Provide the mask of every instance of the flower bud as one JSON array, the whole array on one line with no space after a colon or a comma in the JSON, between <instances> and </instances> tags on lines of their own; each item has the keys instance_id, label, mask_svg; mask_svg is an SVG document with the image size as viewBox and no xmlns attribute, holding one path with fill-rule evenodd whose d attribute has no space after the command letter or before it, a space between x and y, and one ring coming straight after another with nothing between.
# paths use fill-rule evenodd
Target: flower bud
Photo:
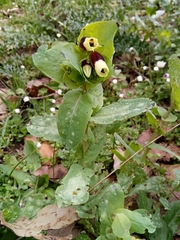
<instances>
[{"instance_id":1,"label":"flower bud","mask_svg":"<svg viewBox=\"0 0 180 240\"><path fill-rule=\"evenodd\" d=\"M95 51L93 50L100 46L98 42L98 39L91 37L92 38L87 37L83 37L80 41L79 45L81 49L89 51Z\"/></svg>"},{"instance_id":2,"label":"flower bud","mask_svg":"<svg viewBox=\"0 0 180 240\"><path fill-rule=\"evenodd\" d=\"M99 77L107 77L109 73L109 69L105 61L104 60L103 56L100 53L96 52L92 52L90 55L91 62L94 67L96 72Z\"/></svg>"},{"instance_id":3,"label":"flower bud","mask_svg":"<svg viewBox=\"0 0 180 240\"><path fill-rule=\"evenodd\" d=\"M92 68L91 64L89 63L85 60L83 60L82 63L82 68L85 75L85 76L89 78L91 74Z\"/></svg>"}]
</instances>

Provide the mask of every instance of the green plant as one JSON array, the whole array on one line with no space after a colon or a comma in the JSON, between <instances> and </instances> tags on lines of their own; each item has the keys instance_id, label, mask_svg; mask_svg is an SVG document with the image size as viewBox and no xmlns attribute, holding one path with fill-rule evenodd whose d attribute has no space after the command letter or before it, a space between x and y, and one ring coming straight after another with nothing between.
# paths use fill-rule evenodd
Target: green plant
<instances>
[{"instance_id":1,"label":"green plant","mask_svg":"<svg viewBox=\"0 0 180 240\"><path fill-rule=\"evenodd\" d=\"M113 74L112 62L114 49L113 44L113 38L116 37L115 45L119 52L123 52L125 42L127 51L132 43L139 56L145 51L151 57L149 66L153 65L156 59L151 51L159 40L160 43L154 54L160 54L166 50L166 43L169 43L169 37L163 37L162 30L157 33L159 38L155 40L157 32L153 36L148 50L146 41L142 42L138 34L131 33L135 24L126 24L127 18L123 18L123 3L116 16L124 21L122 26L119 30L120 36L115 34L117 26L115 21L106 22L99 22L85 26L82 30L76 44L68 42L70 41L76 42L75 38L81 27L89 20L87 6L83 7L82 14L87 13L86 17L78 23L76 14L69 2L60 7L67 7L65 14L66 21L60 23L61 29L53 28L63 16L60 12L59 16L51 15L51 2L47 4L43 1L39 1L39 7L45 6L47 11L43 18L45 24L41 25L42 15L38 15L38 8L29 2L29 10L36 12L37 28L35 29L32 22L28 27L28 31L35 36L36 43L50 41L39 37L39 32L46 31L54 36L60 30L63 37L67 42L56 42L50 46L46 45L41 46L33 57L34 64L46 75L57 82L57 86L65 86L67 92L64 95L64 102L58 106L58 113L50 117L46 115L33 117L28 130L31 134L44 139L55 142L58 149L57 156L62 158L69 171L65 178L61 180L51 188L50 193L47 189L51 184L47 176L35 177L33 186L25 185L19 195L15 190L22 187L18 178L21 171L30 171L32 175L41 164L35 147L25 144L26 161L20 163L20 169L15 169L17 163L8 169L10 164L6 162L0 167L3 175L2 197L6 196L7 204L0 207L4 209L4 214L7 220L12 221L22 215L31 218L44 206L54 202L54 196L59 207L73 205L81 218L80 223L98 239L132 239L134 234L151 239L158 234L163 236L162 225L171 230L171 236L176 233L178 218L173 222L171 228L166 227L172 218L167 215L161 216L154 207L147 209L142 205L143 200L138 200L140 210L132 211L125 200L134 194L139 194L139 198L143 198L143 194L139 193L139 190L154 192L161 197L161 207L164 203L162 197L167 198L165 192L151 186L163 184L164 188L168 188L163 177L149 179L142 168L148 166L148 149L159 146L153 144L159 134L165 135L162 126L169 122L176 122L177 116L170 114L173 108L179 109L179 75L175 74L178 70L179 66L177 55L172 56L170 60L170 69L172 93L172 100L169 110L155 106L147 97L160 102L167 98L169 105L170 84L163 84L163 78L150 70L145 76L151 78L152 82L144 82L138 88L139 96L143 94L145 98L123 99L115 102L118 98L118 87L114 89L114 95L105 92L107 99L103 107L103 92L102 83ZM141 127L141 121L134 119L144 112L146 112L147 119L154 131L153 137L145 147L139 146L136 142L127 143L122 136L128 129L123 130L123 123L131 128L131 122L127 120L132 117L134 122ZM107 177L112 168L112 158L110 158L114 153L121 161L121 172L117 171L116 176L118 184L109 184ZM32 99L31 102L37 113L46 112L48 101L39 102ZM146 39L155 27L147 21L149 31L137 24L140 35L146 33ZM103 11L92 7L91 17L102 18ZM148 56L144 62L137 66L132 64L132 68L139 72L144 64L149 62ZM155 4L145 9L149 15L153 14L156 8ZM154 224L157 214L162 224L155 229ZM131 130L135 134L130 138L136 141L138 133L137 129ZM19 83L15 75L13 87L15 91ZM117 150L120 144L125 150L125 154L121 154ZM145 198L151 207L157 203L151 202L150 196ZM10 207L13 200L13 216L7 211ZM11 78L11 71L7 74L4 67L2 73ZM170 215L171 209L177 209L178 203L176 207L170 206L168 210ZM16 45L14 49L22 47L21 42ZM120 201L113 205L118 195ZM132 6L127 3L126 7L132 10ZM35 204L40 198L42 205ZM91 218L95 219L96 224L92 224ZM29 207L33 207L33 212L28 211ZM128 42L130 35L133 43ZM27 156L33 152L33 158ZM45 201L49 192L49 201ZM56 10L61 5L55 4ZM28 173L21 178L28 178ZM123 83L122 89L128 85ZM24 205L21 210L19 203ZM79 8L77 3L73 8ZM144 151L141 157L139 151ZM154 87L157 91L154 96ZM137 222L134 227L134 218ZM74 14L68 14L70 10ZM141 22L137 15L137 21ZM124 44L118 45L119 41ZM156 86L155 76L158 83ZM71 20L69 16L76 20ZM164 93L168 94L164 98ZM43 107L38 107L41 103Z\"/></svg>"}]
</instances>

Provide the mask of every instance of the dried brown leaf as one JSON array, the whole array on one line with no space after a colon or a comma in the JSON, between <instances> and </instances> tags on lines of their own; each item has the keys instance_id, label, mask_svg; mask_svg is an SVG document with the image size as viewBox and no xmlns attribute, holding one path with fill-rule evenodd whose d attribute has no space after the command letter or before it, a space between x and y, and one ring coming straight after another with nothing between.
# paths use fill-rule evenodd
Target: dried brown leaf
<instances>
[{"instance_id":1,"label":"dried brown leaf","mask_svg":"<svg viewBox=\"0 0 180 240\"><path fill-rule=\"evenodd\" d=\"M63 177L67 174L67 170L64 166L60 164L56 164L56 165L52 167L45 165L44 165L35 171L34 175L36 176L40 176L44 174L48 174L50 179L52 180L59 179Z\"/></svg>"},{"instance_id":2,"label":"dried brown leaf","mask_svg":"<svg viewBox=\"0 0 180 240\"><path fill-rule=\"evenodd\" d=\"M16 222L12 223L10 223L6 222L3 216L2 212L0 212L0 216L1 224L11 229L17 235L23 237L29 237L31 236L37 239L41 240L46 239L51 239L47 236L45 237L42 233L41 234L42 230L54 229L58 229L66 227L79 219L77 215L76 210L72 207L58 208L58 206L54 204L55 205L49 205L40 210L37 215L33 219L29 220L24 217L19 218ZM63 236L62 238L55 238L61 240L65 240L72 239L71 235L67 236Z\"/></svg>"}]
</instances>

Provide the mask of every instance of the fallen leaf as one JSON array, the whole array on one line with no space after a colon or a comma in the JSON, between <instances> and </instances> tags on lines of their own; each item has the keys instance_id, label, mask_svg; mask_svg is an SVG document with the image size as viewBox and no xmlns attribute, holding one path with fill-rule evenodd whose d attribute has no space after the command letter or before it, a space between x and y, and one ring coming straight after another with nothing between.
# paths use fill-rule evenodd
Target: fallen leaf
<instances>
[{"instance_id":1,"label":"fallen leaf","mask_svg":"<svg viewBox=\"0 0 180 240\"><path fill-rule=\"evenodd\" d=\"M54 93L55 91L46 85L49 83L50 79L48 78L41 78L43 79L38 79L32 80L27 83L26 88L29 93L30 96L33 97L37 97L38 95L38 91L42 88L46 88L48 93Z\"/></svg>"},{"instance_id":2,"label":"fallen leaf","mask_svg":"<svg viewBox=\"0 0 180 240\"><path fill-rule=\"evenodd\" d=\"M3 120L6 116L7 118L7 109L6 104L2 101L1 96L0 99L0 120ZM1 95L2 97L2 98L6 98L6 93L4 89L1 90L0 88L0 97Z\"/></svg>"},{"instance_id":3,"label":"fallen leaf","mask_svg":"<svg viewBox=\"0 0 180 240\"><path fill-rule=\"evenodd\" d=\"M7 227L13 231L17 236L26 237L33 237L40 240L46 239L49 240L53 238L46 236L45 236L41 233L43 230L64 228L73 223L79 219L77 214L75 208L71 207L60 208L55 204L53 205L49 205L40 210L36 216L32 219L30 220L23 217L20 218L13 223L6 222L3 216L2 212L0 212L0 216L1 224ZM69 236L64 236L60 238L56 238L54 239L63 240L68 240L73 238L71 234L67 235Z\"/></svg>"},{"instance_id":4,"label":"fallen leaf","mask_svg":"<svg viewBox=\"0 0 180 240\"><path fill-rule=\"evenodd\" d=\"M176 169L180 170L180 164L175 164L171 165L167 164L162 164L160 165L166 168L166 177L169 179L174 180L175 179L175 175L173 171L175 169Z\"/></svg>"},{"instance_id":5,"label":"fallen leaf","mask_svg":"<svg viewBox=\"0 0 180 240\"><path fill-rule=\"evenodd\" d=\"M35 171L34 174L36 176L40 176L46 174L48 174L50 179L50 180L54 180L59 179L63 177L67 174L68 170L62 165L60 164L56 164L56 165L51 167L46 165L44 165Z\"/></svg>"},{"instance_id":6,"label":"fallen leaf","mask_svg":"<svg viewBox=\"0 0 180 240\"><path fill-rule=\"evenodd\" d=\"M40 147L38 148L40 156L48 159L53 158L54 158L54 148L46 141L44 142L42 142ZM32 142L37 143L37 138L33 136L31 137L24 137L24 141L26 142L27 141L34 141Z\"/></svg>"},{"instance_id":7,"label":"fallen leaf","mask_svg":"<svg viewBox=\"0 0 180 240\"><path fill-rule=\"evenodd\" d=\"M151 129L146 129L148 130L143 131L139 137L137 141L138 141L138 144L143 145L144 145L151 139L152 133L153 133Z\"/></svg>"},{"instance_id":8,"label":"fallen leaf","mask_svg":"<svg viewBox=\"0 0 180 240\"><path fill-rule=\"evenodd\" d=\"M39 150L40 156L46 158L51 159L49 158L54 158L54 148L47 142L42 142L41 145L38 150Z\"/></svg>"}]
</instances>

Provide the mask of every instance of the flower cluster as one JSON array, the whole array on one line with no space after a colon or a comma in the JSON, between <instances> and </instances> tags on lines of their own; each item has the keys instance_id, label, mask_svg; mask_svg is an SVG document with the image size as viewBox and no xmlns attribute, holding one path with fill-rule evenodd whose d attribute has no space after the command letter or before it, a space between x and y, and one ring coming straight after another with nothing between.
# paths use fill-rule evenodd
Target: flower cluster
<instances>
[{"instance_id":1,"label":"flower cluster","mask_svg":"<svg viewBox=\"0 0 180 240\"><path fill-rule=\"evenodd\" d=\"M95 69L96 74L100 77L107 77L109 73L109 69L104 59L104 57L98 52L94 50L99 47L100 47L98 40L98 39L91 37L84 37L80 40L79 45L79 46L82 50L90 52L88 58L89 59L84 59L81 64L82 66L83 71L86 77L89 78L91 75L93 69Z\"/></svg>"}]
</instances>

